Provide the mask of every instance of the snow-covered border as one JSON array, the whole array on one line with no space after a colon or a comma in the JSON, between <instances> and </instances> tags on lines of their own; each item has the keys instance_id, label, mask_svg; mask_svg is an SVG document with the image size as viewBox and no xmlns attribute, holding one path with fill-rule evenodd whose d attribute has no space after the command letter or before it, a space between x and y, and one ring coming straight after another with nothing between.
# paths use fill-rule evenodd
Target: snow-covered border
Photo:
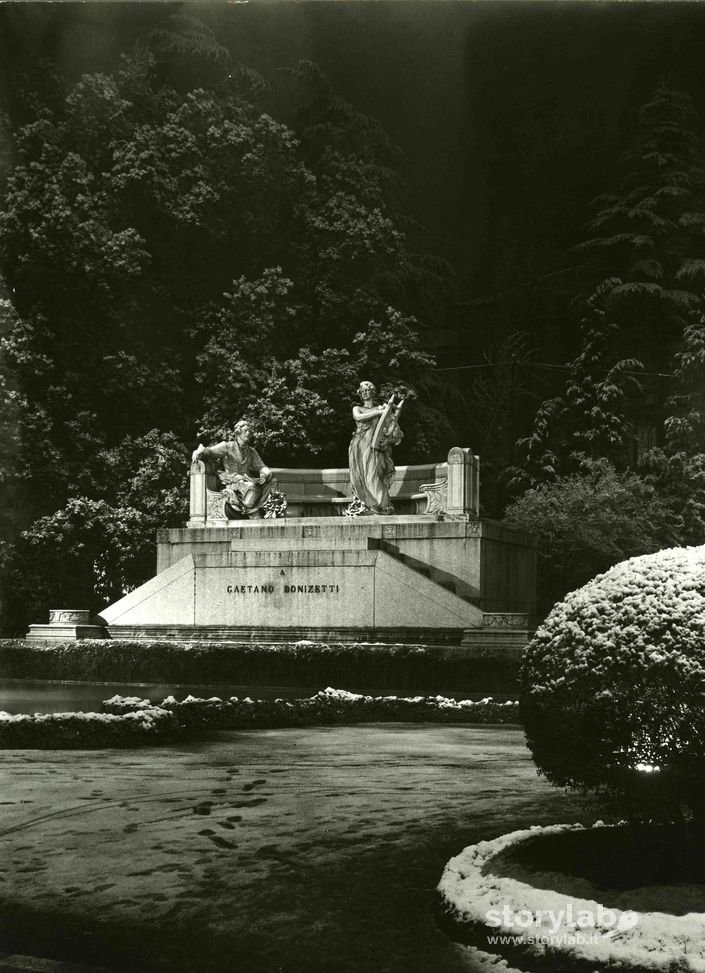
<instances>
[{"instance_id":1,"label":"snow-covered border","mask_svg":"<svg viewBox=\"0 0 705 973\"><path fill-rule=\"evenodd\" d=\"M496 860L502 853L528 839L582 829L582 825L557 825L517 831L467 847L448 862L438 887L445 920L465 932L472 931L474 942L487 935L487 948L503 952L514 950L542 965L550 961L550 968L563 971L570 970L635 972L672 970L676 961L679 973L705 971L705 913L693 912L678 916L652 911L638 912L638 920L621 922L622 916L635 909L634 896L629 893L610 893L609 902L605 906L596 899L554 890L556 885L566 885L566 876L547 873L530 873L525 869L501 868ZM597 917L607 908L615 918L589 930L592 935L576 935L589 931L573 924L577 915L588 914ZM537 918L536 924L524 929L505 919L530 912ZM598 891L589 881L575 878L571 888L584 895ZM505 936L505 942L492 938ZM606 827L599 821L594 827Z\"/></svg>"},{"instance_id":2,"label":"snow-covered border","mask_svg":"<svg viewBox=\"0 0 705 973\"><path fill-rule=\"evenodd\" d=\"M151 743L162 743L179 735L183 731L174 715L164 708L149 705L136 710L117 714L89 712L72 712L45 714L11 714L0 711L0 749L67 749L127 747Z\"/></svg>"},{"instance_id":3,"label":"snow-covered border","mask_svg":"<svg viewBox=\"0 0 705 973\"><path fill-rule=\"evenodd\" d=\"M272 728L386 721L486 724L510 724L518 722L518 705L516 701L498 702L489 697L479 700L455 700L440 696L430 697L365 696L329 687L309 698L266 700L234 697L225 700L215 697L205 700L190 696L179 703L172 695L159 704L136 697L115 696L103 702L101 713L21 714L16 715L0 712L0 749L22 749L99 748L164 742L173 737L210 730Z\"/></svg>"},{"instance_id":4,"label":"snow-covered border","mask_svg":"<svg viewBox=\"0 0 705 973\"><path fill-rule=\"evenodd\" d=\"M258 726L267 727L387 721L449 723L514 724L519 720L519 705L517 701L497 702L491 696L478 700L457 700L441 696L370 696L329 687L307 698L286 699L218 698L201 699L189 696L179 703L172 695L159 703L132 697L113 697L102 704L103 712L119 714L156 706L173 713L180 724L189 729L245 729Z\"/></svg>"}]
</instances>

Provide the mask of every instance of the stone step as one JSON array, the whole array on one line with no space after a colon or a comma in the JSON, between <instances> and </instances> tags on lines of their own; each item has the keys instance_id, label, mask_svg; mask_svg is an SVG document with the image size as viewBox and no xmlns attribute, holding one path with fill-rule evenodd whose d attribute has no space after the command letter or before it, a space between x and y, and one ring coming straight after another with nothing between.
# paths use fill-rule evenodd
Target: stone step
<instances>
[{"instance_id":1,"label":"stone step","mask_svg":"<svg viewBox=\"0 0 705 973\"><path fill-rule=\"evenodd\" d=\"M530 635L529 631L525 629L503 628L488 628L466 629L461 645L472 657L492 659L512 659L519 662L526 648Z\"/></svg>"},{"instance_id":2,"label":"stone step","mask_svg":"<svg viewBox=\"0 0 705 973\"><path fill-rule=\"evenodd\" d=\"M185 625L163 625L153 624L127 625L111 624L108 629L111 639L145 640L150 641L206 641L248 644L285 644L294 645L298 642L359 643L399 645L420 644L427 646L458 646L463 638L465 629L461 628L392 628L376 629L372 627L300 627L280 628L263 626Z\"/></svg>"},{"instance_id":3,"label":"stone step","mask_svg":"<svg viewBox=\"0 0 705 973\"><path fill-rule=\"evenodd\" d=\"M393 545L383 540L375 540L371 546L377 547L384 551L406 566L430 580L442 588L450 592L475 607L479 607L479 595L469 595L461 593L461 586L446 573L431 565L425 566L414 558L401 552Z\"/></svg>"}]
</instances>

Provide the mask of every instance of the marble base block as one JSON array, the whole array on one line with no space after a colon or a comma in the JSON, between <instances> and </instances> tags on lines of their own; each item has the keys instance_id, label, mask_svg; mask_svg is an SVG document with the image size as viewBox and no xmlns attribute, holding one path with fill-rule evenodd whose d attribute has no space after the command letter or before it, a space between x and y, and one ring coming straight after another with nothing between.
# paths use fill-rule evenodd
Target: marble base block
<instances>
[{"instance_id":1,"label":"marble base block","mask_svg":"<svg viewBox=\"0 0 705 973\"><path fill-rule=\"evenodd\" d=\"M293 518L239 522L227 528L172 529L159 532L157 575L100 613L112 636L146 640L170 633L168 638L285 641L300 639L468 644L467 630L482 632L480 647L497 645L505 634L511 647L524 645L534 594L535 541L523 532L489 521L440 521L433 515ZM478 647L471 635L470 648Z\"/></svg>"},{"instance_id":2,"label":"marble base block","mask_svg":"<svg viewBox=\"0 0 705 973\"><path fill-rule=\"evenodd\" d=\"M49 624L32 624L26 637L28 640L47 641L72 641L89 638L98 639L109 638L104 625L95 623L89 610L52 609L49 613Z\"/></svg>"}]
</instances>

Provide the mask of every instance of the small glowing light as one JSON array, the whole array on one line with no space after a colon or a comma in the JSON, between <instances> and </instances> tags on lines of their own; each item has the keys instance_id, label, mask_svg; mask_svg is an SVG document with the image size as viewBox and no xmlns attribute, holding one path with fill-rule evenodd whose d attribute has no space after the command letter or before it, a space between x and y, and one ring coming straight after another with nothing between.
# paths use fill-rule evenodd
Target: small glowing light
<instances>
[{"instance_id":1,"label":"small glowing light","mask_svg":"<svg viewBox=\"0 0 705 973\"><path fill-rule=\"evenodd\" d=\"M660 766L644 763L638 763L636 766L636 770L647 773L652 773L660 771Z\"/></svg>"}]
</instances>

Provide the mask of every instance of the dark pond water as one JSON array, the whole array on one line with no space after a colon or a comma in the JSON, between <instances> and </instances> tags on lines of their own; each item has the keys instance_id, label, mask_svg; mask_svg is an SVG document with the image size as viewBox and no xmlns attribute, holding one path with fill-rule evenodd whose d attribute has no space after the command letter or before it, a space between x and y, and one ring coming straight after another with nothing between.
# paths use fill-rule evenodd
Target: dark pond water
<instances>
[{"instance_id":1,"label":"dark pond water","mask_svg":"<svg viewBox=\"0 0 705 973\"><path fill-rule=\"evenodd\" d=\"M232 696L265 699L285 698L290 699L310 697L325 686L306 687L234 685L181 685L170 683L137 683L58 681L0 678L0 710L11 714L28 713L87 712L100 711L101 702L117 694L124 696L137 696L159 702L171 694L180 701L190 694L200 698L218 697L227 698ZM478 699L489 694L499 701L516 698L516 694L510 695L499 693L460 693L448 691L442 694L456 699L469 698ZM356 691L377 695L392 695L392 690L362 689ZM409 690L399 690L396 695L411 696L416 694Z\"/></svg>"},{"instance_id":2,"label":"dark pond water","mask_svg":"<svg viewBox=\"0 0 705 973\"><path fill-rule=\"evenodd\" d=\"M180 701L190 694L202 698L216 697L227 698L233 696L265 699L284 698L289 699L313 695L319 688L283 687L260 687L229 685L195 685L183 686L167 683L158 684L102 682L50 681L0 678L0 710L11 714L28 713L85 712L99 711L101 702L117 694L124 696L137 696L159 702L171 694Z\"/></svg>"}]
</instances>

